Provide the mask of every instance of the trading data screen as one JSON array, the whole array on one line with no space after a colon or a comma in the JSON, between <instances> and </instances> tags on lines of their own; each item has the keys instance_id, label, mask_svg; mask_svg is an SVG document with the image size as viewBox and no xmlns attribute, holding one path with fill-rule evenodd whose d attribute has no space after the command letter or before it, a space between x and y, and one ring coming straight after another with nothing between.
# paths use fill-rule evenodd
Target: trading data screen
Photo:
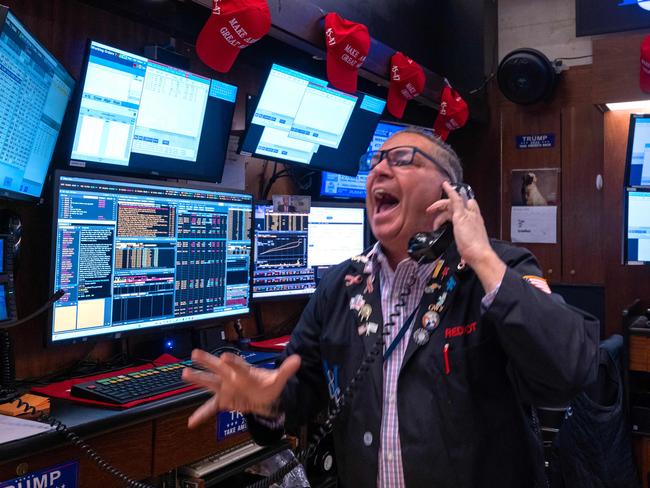
<instances>
[{"instance_id":1,"label":"trading data screen","mask_svg":"<svg viewBox=\"0 0 650 488\"><path fill-rule=\"evenodd\" d=\"M114 334L135 330L244 313L249 312L252 196L244 194L167 186L100 177L84 178L60 174L57 179L57 198L55 202L54 263L54 289L63 289L67 294L54 305L51 341L77 340L100 334Z\"/></svg>"},{"instance_id":2,"label":"trading data screen","mask_svg":"<svg viewBox=\"0 0 650 488\"><path fill-rule=\"evenodd\" d=\"M67 105L75 85L74 80L63 67L24 27L11 12L7 12L0 34L0 192L6 196L31 199L40 197L43 185L61 127Z\"/></svg>"},{"instance_id":3,"label":"trading data screen","mask_svg":"<svg viewBox=\"0 0 650 488\"><path fill-rule=\"evenodd\" d=\"M334 171L350 175L357 175L359 158L365 150L385 106L385 101L362 93L352 95L329 87L327 81L278 65L274 64L260 96L249 127L242 144L242 151L267 158L309 166L318 169Z\"/></svg>"},{"instance_id":4,"label":"trading data screen","mask_svg":"<svg viewBox=\"0 0 650 488\"><path fill-rule=\"evenodd\" d=\"M356 177L349 176L326 171L323 171L322 175L320 196L325 197L352 199L365 199L366 189L366 183L368 172L360 171ZM385 141L394 134L408 127L406 126L383 121L378 124L366 151L379 150ZM430 135L433 134L431 130L419 127L420 130Z\"/></svg>"},{"instance_id":5,"label":"trading data screen","mask_svg":"<svg viewBox=\"0 0 650 488\"><path fill-rule=\"evenodd\" d=\"M630 121L630 131L628 141L627 157L628 177L627 185L632 186L650 186L650 115L640 115L632 114Z\"/></svg>"},{"instance_id":6,"label":"trading data screen","mask_svg":"<svg viewBox=\"0 0 650 488\"><path fill-rule=\"evenodd\" d=\"M237 87L153 61L141 56L95 42L90 43L71 156L70 166L93 167L122 171L215 181L220 182L237 93Z\"/></svg>"},{"instance_id":7,"label":"trading data screen","mask_svg":"<svg viewBox=\"0 0 650 488\"><path fill-rule=\"evenodd\" d=\"M364 247L365 211L362 207L312 206L308 214L290 213L274 213L272 205L256 205L254 222L255 230L255 249L253 289L253 298L264 298L311 294L315 291L317 283L328 268L362 252Z\"/></svg>"},{"instance_id":8,"label":"trading data screen","mask_svg":"<svg viewBox=\"0 0 650 488\"><path fill-rule=\"evenodd\" d=\"M625 241L626 255L625 262L628 264L650 264L650 191L638 191L628 190L626 193L626 221L625 225L626 229Z\"/></svg>"}]
</instances>

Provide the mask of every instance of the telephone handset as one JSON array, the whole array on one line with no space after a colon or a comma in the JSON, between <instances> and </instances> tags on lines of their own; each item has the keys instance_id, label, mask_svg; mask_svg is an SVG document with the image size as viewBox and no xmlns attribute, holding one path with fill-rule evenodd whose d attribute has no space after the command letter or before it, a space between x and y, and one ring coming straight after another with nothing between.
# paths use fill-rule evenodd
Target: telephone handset
<instances>
[{"instance_id":1,"label":"telephone handset","mask_svg":"<svg viewBox=\"0 0 650 488\"><path fill-rule=\"evenodd\" d=\"M453 241L453 227L451 222L445 222L436 230L432 232L420 232L411 237L408 244L408 253L411 258L420 263L429 263L435 261L446 251ZM462 183L453 185L455 190L466 200L475 198L473 190L469 185ZM447 196L443 192L443 197Z\"/></svg>"}]
</instances>

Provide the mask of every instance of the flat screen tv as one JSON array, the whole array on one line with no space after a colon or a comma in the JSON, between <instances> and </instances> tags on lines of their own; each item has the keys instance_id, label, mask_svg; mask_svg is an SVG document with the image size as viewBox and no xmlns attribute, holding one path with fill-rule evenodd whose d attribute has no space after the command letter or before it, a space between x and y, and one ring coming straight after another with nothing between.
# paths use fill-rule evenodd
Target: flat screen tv
<instances>
[{"instance_id":1,"label":"flat screen tv","mask_svg":"<svg viewBox=\"0 0 650 488\"><path fill-rule=\"evenodd\" d=\"M266 159L354 176L358 173L360 158L366 150L385 106L384 100L362 93L351 94L329 87L327 81L277 64L273 64L256 105L240 147L240 152Z\"/></svg>"},{"instance_id":2,"label":"flat screen tv","mask_svg":"<svg viewBox=\"0 0 650 488\"><path fill-rule=\"evenodd\" d=\"M79 93L75 100L74 133L69 156L69 166L75 168L89 168L104 172L119 173L221 182L238 87L226 83L157 62L142 56L94 41L89 41Z\"/></svg>"}]
</instances>

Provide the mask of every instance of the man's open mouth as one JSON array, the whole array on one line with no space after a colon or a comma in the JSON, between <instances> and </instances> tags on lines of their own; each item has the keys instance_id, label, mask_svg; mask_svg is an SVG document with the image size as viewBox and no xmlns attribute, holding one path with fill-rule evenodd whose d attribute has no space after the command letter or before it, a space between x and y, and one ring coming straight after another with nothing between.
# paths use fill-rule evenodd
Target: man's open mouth
<instances>
[{"instance_id":1,"label":"man's open mouth","mask_svg":"<svg viewBox=\"0 0 650 488\"><path fill-rule=\"evenodd\" d=\"M376 189L372 192L375 199L375 214L380 214L392 210L399 205L400 202L398 198L390 193L383 189Z\"/></svg>"}]
</instances>

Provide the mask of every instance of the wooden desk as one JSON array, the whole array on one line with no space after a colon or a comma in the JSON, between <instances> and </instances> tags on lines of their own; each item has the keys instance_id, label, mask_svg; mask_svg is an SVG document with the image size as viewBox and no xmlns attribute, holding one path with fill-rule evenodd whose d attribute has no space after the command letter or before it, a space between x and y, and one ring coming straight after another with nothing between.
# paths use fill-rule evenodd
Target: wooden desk
<instances>
[{"instance_id":1,"label":"wooden desk","mask_svg":"<svg viewBox=\"0 0 650 488\"><path fill-rule=\"evenodd\" d=\"M52 416L57 417L83 438L105 459L133 479L140 480L159 475L185 464L196 461L250 439L249 433L236 434L218 443L214 423L190 431L186 426L188 416L201 402L208 398L208 394L200 391L194 391L120 411L78 405L58 400L52 400ZM121 487L125 484L98 468L96 464L77 447L71 445L62 433L48 432L25 439L0 445L0 480L6 480L69 460L78 460L80 470L79 487Z\"/></svg>"}]
</instances>

